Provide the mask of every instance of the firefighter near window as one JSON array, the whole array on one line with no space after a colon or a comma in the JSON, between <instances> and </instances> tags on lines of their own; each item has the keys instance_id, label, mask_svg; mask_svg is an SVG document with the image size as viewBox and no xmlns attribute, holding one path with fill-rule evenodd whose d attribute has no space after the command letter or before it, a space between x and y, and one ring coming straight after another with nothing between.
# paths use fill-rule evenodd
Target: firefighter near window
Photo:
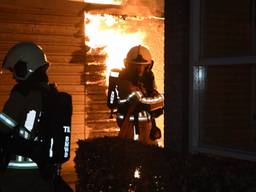
<instances>
[{"instance_id":1,"label":"firefighter near window","mask_svg":"<svg viewBox=\"0 0 256 192\"><path fill-rule=\"evenodd\" d=\"M67 93L58 91L55 84L49 84L48 80L47 71L49 63L45 54L41 47L32 42L19 42L12 47L8 52L3 62L2 69L11 71L16 83L11 91L10 95L0 114L0 164L1 172L0 192L17 191L46 191L51 192L64 191L73 191L63 180L60 175L61 165L69 159L70 151L72 104L72 97Z\"/></svg>"},{"instance_id":2,"label":"firefighter near window","mask_svg":"<svg viewBox=\"0 0 256 192\"><path fill-rule=\"evenodd\" d=\"M147 48L141 45L130 48L124 61L126 67L122 70L114 69L110 72L109 80L108 97L107 105L111 110L111 114L116 114L117 123L120 128L119 136L125 138L136 140L146 144L156 144L157 139L161 138L161 131L156 125L155 118L156 118L163 114L164 100L163 96L156 89L154 75L152 71L153 63L150 52Z\"/></svg>"}]
</instances>

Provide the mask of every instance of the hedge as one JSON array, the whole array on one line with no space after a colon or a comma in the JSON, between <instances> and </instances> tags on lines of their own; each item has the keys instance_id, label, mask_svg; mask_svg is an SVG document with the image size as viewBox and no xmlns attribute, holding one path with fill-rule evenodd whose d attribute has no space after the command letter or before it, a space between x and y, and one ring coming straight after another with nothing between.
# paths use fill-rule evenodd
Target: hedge
<instances>
[{"instance_id":1,"label":"hedge","mask_svg":"<svg viewBox=\"0 0 256 192\"><path fill-rule=\"evenodd\" d=\"M256 192L256 163L252 162L228 158L198 154L191 155L172 152L168 152L163 149L156 146L151 146L142 144L135 141L128 140L115 137L106 137L89 140L82 140L78 141L78 148L76 152L75 163L75 167L78 178L76 188L76 192L159 192L230 192Z\"/></svg>"}]
</instances>

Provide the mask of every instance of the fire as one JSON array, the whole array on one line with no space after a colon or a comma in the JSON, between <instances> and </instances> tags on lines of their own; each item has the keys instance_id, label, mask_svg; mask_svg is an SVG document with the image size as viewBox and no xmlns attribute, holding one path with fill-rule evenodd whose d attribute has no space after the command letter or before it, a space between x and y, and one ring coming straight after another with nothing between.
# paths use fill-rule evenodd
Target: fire
<instances>
[{"instance_id":1,"label":"fire","mask_svg":"<svg viewBox=\"0 0 256 192\"><path fill-rule=\"evenodd\" d=\"M91 3L103 4L107 4L120 5L122 2L122 0L84 0L84 2Z\"/></svg>"},{"instance_id":2,"label":"fire","mask_svg":"<svg viewBox=\"0 0 256 192\"><path fill-rule=\"evenodd\" d=\"M85 28L85 34L88 38L86 45L94 49L99 48L103 48L103 54L107 54L106 60L107 72L106 70L107 76L112 68L118 68L120 69L124 67L124 63L123 61L126 55L130 48L139 44L143 45L143 41L145 34L141 31L130 32L126 28L125 24L125 20L121 17L114 16L108 15L94 15L86 13L85 14L86 23Z\"/></svg>"}]
</instances>

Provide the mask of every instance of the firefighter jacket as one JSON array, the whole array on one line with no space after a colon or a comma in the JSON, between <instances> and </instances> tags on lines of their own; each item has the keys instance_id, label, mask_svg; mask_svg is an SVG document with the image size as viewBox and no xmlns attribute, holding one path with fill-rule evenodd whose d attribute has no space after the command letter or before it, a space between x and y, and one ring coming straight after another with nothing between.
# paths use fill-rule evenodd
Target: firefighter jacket
<instances>
[{"instance_id":1,"label":"firefighter jacket","mask_svg":"<svg viewBox=\"0 0 256 192\"><path fill-rule=\"evenodd\" d=\"M39 89L35 89L28 92L24 89L21 91L16 89L17 87L16 85L11 92L10 96L5 104L0 116L1 131L5 130L6 133L11 132L15 129L19 130L19 135L25 139L30 140L36 140L39 138L33 137L34 133L39 127L40 121L40 117L42 113L42 95ZM10 162L8 166L11 168L37 168L37 164L30 159L22 156L17 155L12 157ZM20 145L16 147L21 147ZM19 88L20 90L20 85Z\"/></svg>"},{"instance_id":2,"label":"firefighter jacket","mask_svg":"<svg viewBox=\"0 0 256 192\"><path fill-rule=\"evenodd\" d=\"M153 94L148 92L143 82L135 81L131 80L126 74L120 74L117 88L118 92L118 103L117 118L117 122L120 128L119 136L127 138L141 141L143 143L149 144L153 144L156 142L151 140L149 136L152 125L152 120L156 114L162 114L164 104L164 100L163 96L154 89Z\"/></svg>"}]
</instances>

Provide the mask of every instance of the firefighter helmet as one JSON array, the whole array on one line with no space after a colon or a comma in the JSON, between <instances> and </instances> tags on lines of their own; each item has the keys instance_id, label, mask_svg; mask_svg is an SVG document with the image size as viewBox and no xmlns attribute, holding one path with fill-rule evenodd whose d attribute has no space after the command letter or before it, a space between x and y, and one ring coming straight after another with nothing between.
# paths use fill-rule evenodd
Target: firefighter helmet
<instances>
[{"instance_id":1,"label":"firefighter helmet","mask_svg":"<svg viewBox=\"0 0 256 192\"><path fill-rule=\"evenodd\" d=\"M135 64L150 65L153 63L151 55L149 49L141 45L139 45L131 48L127 54L126 58L125 59L125 66L127 66L131 64Z\"/></svg>"},{"instance_id":2,"label":"firefighter helmet","mask_svg":"<svg viewBox=\"0 0 256 192\"><path fill-rule=\"evenodd\" d=\"M47 68L49 64L48 62L45 54L41 47L33 42L20 42L16 44L11 48L10 49L5 57L2 68L10 70L13 74L14 78L17 80L25 80L31 75L39 68L43 66L47 66Z\"/></svg>"}]
</instances>

